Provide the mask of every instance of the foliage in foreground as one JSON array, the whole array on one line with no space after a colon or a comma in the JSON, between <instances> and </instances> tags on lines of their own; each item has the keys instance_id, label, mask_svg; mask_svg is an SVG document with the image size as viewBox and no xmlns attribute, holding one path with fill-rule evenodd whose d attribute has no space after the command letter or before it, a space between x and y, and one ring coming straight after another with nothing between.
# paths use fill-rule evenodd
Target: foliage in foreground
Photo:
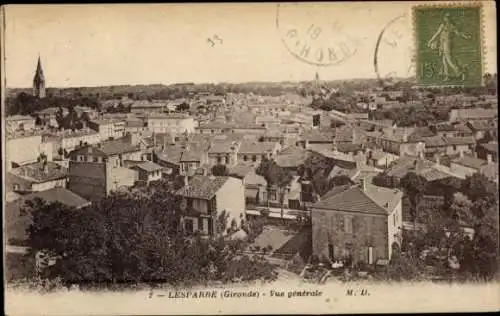
<instances>
[{"instance_id":1,"label":"foliage in foreground","mask_svg":"<svg viewBox=\"0 0 500 316\"><path fill-rule=\"evenodd\" d=\"M74 284L90 288L114 288L118 286L141 283L155 284L159 283L185 286L216 281L226 282L260 280L272 280L276 278L274 267L261 259L242 255L241 251L245 245L240 241L230 241L219 235L208 239L198 235L188 236L179 228L179 222L182 212L171 206L176 204L172 197L157 188L154 193L140 192L115 194L86 209L72 209L59 203L46 203L40 199L28 203L26 210L33 217L33 223L29 229L29 244L32 257L38 251L43 251L58 259L55 264L42 270L42 277L51 280L60 280L66 286Z\"/></svg>"}]
</instances>

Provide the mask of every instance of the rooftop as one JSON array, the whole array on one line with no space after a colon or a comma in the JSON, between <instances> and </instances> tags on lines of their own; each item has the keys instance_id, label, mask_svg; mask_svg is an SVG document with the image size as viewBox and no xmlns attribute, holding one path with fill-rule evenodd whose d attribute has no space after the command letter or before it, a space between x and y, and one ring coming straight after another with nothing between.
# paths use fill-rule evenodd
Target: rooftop
<instances>
[{"instance_id":1,"label":"rooftop","mask_svg":"<svg viewBox=\"0 0 500 316\"><path fill-rule=\"evenodd\" d=\"M462 157L460 157L452 160L451 162L457 164L468 167L473 168L478 170L483 166L487 164L487 162L488 161L477 158L465 155Z\"/></svg>"},{"instance_id":2,"label":"rooftop","mask_svg":"<svg viewBox=\"0 0 500 316\"><path fill-rule=\"evenodd\" d=\"M494 141L486 143L479 145L488 151L491 152L499 154L498 153L498 143L497 141Z\"/></svg>"},{"instance_id":3,"label":"rooftop","mask_svg":"<svg viewBox=\"0 0 500 316\"><path fill-rule=\"evenodd\" d=\"M324 195L319 202L315 203L312 207L318 209L340 211L360 213L386 215L390 214L396 206L401 200L403 194L400 190L381 187L376 186L372 184L366 183L366 190L364 190L358 186L349 187L345 186L337 187Z\"/></svg>"},{"instance_id":4,"label":"rooftop","mask_svg":"<svg viewBox=\"0 0 500 316\"><path fill-rule=\"evenodd\" d=\"M263 154L271 152L276 149L277 149L278 145L278 143L274 142L260 142L244 140L241 143L239 150L240 153L257 154Z\"/></svg>"},{"instance_id":5,"label":"rooftop","mask_svg":"<svg viewBox=\"0 0 500 316\"><path fill-rule=\"evenodd\" d=\"M157 164L150 161L145 161L143 162L138 164L134 166L134 168L138 168L147 172L152 172L156 171L163 170L163 167Z\"/></svg>"},{"instance_id":6,"label":"rooftop","mask_svg":"<svg viewBox=\"0 0 500 316\"><path fill-rule=\"evenodd\" d=\"M202 199L209 200L214 197L218 190L225 184L229 177L203 176L197 175L188 180L188 187L185 186L177 191L176 194L182 196Z\"/></svg>"},{"instance_id":7,"label":"rooftop","mask_svg":"<svg viewBox=\"0 0 500 316\"><path fill-rule=\"evenodd\" d=\"M34 120L34 118L30 116L20 115L12 115L14 116L10 116L6 117L6 121L17 121L30 120Z\"/></svg>"},{"instance_id":8,"label":"rooftop","mask_svg":"<svg viewBox=\"0 0 500 316\"><path fill-rule=\"evenodd\" d=\"M10 170L10 173L29 181L37 183L41 183L61 179L67 177L67 172L59 165L53 162L47 162L45 169L43 161L25 165Z\"/></svg>"},{"instance_id":9,"label":"rooftop","mask_svg":"<svg viewBox=\"0 0 500 316\"><path fill-rule=\"evenodd\" d=\"M105 141L97 145L91 145L79 148L71 152L71 155L85 155L106 157L126 153L140 151L140 148L129 143L125 137L120 139L112 140Z\"/></svg>"}]
</instances>

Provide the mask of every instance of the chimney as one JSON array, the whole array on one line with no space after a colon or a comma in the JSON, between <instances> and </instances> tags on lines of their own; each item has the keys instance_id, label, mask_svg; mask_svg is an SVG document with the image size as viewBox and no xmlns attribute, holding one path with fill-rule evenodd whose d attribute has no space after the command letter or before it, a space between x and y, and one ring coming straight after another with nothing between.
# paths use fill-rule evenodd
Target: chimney
<instances>
[{"instance_id":1,"label":"chimney","mask_svg":"<svg viewBox=\"0 0 500 316\"><path fill-rule=\"evenodd\" d=\"M43 173L47 174L48 172L48 164L46 160L43 161L42 169Z\"/></svg>"},{"instance_id":2,"label":"chimney","mask_svg":"<svg viewBox=\"0 0 500 316\"><path fill-rule=\"evenodd\" d=\"M460 158L463 158L464 156L464 152L462 148L459 149L459 154Z\"/></svg>"},{"instance_id":3,"label":"chimney","mask_svg":"<svg viewBox=\"0 0 500 316\"><path fill-rule=\"evenodd\" d=\"M441 155L437 154L435 155L436 165L440 165L440 156Z\"/></svg>"},{"instance_id":4,"label":"chimney","mask_svg":"<svg viewBox=\"0 0 500 316\"><path fill-rule=\"evenodd\" d=\"M487 154L487 162L488 164L492 164L493 163L492 158L492 154Z\"/></svg>"},{"instance_id":5,"label":"chimney","mask_svg":"<svg viewBox=\"0 0 500 316\"><path fill-rule=\"evenodd\" d=\"M364 193L365 191L366 193L367 183L366 185L367 179L365 176L364 178L360 179L360 187Z\"/></svg>"},{"instance_id":6,"label":"chimney","mask_svg":"<svg viewBox=\"0 0 500 316\"><path fill-rule=\"evenodd\" d=\"M406 129L404 129L403 134L403 142L408 142L408 133Z\"/></svg>"},{"instance_id":7,"label":"chimney","mask_svg":"<svg viewBox=\"0 0 500 316\"><path fill-rule=\"evenodd\" d=\"M424 152L421 148L418 153L418 155L420 159L424 159Z\"/></svg>"}]
</instances>

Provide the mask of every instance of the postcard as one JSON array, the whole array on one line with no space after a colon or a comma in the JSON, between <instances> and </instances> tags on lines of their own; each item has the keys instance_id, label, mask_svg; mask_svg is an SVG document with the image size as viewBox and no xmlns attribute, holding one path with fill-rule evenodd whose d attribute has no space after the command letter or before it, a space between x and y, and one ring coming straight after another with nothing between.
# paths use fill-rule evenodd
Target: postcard
<instances>
[{"instance_id":1,"label":"postcard","mask_svg":"<svg viewBox=\"0 0 500 316\"><path fill-rule=\"evenodd\" d=\"M2 179L5 311L6 315L195 315L409 313L499 311L500 303L497 34L495 2L489 1L353 2L7 5L1 7Z\"/></svg>"}]
</instances>

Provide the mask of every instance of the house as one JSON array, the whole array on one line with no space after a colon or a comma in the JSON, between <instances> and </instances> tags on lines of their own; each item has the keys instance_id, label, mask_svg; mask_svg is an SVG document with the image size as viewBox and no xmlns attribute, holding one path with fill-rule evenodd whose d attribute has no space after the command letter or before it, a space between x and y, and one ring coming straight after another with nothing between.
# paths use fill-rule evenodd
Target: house
<instances>
[{"instance_id":1,"label":"house","mask_svg":"<svg viewBox=\"0 0 500 316\"><path fill-rule=\"evenodd\" d=\"M59 152L60 148L64 151L69 152L75 149L80 146L89 145L93 145L97 144L101 141L101 137L99 133L91 129L86 128L84 129L74 131L70 130L65 130L54 133L51 134L55 136L54 138L60 140L54 144Z\"/></svg>"},{"instance_id":2,"label":"house","mask_svg":"<svg viewBox=\"0 0 500 316\"><path fill-rule=\"evenodd\" d=\"M77 105L77 106L74 107L74 111L77 113L78 117L82 117L84 115L88 117L90 119L95 119L98 117L98 113L97 110L90 108L91 107Z\"/></svg>"},{"instance_id":3,"label":"house","mask_svg":"<svg viewBox=\"0 0 500 316\"><path fill-rule=\"evenodd\" d=\"M305 163L309 155L309 151L301 147L292 146L287 148L286 148L278 153L276 159L275 157L275 162L281 167L286 169L293 174L297 175L300 167Z\"/></svg>"},{"instance_id":4,"label":"house","mask_svg":"<svg viewBox=\"0 0 500 316\"><path fill-rule=\"evenodd\" d=\"M190 176L196 174L201 168L205 167L207 169L208 158L206 153L206 149L202 145L194 144L188 144L184 146L184 150L180 159L180 175L188 175Z\"/></svg>"},{"instance_id":5,"label":"house","mask_svg":"<svg viewBox=\"0 0 500 316\"><path fill-rule=\"evenodd\" d=\"M229 175L237 178L242 179L243 183L245 187L245 199L246 205L259 205L265 201L266 192L267 188L267 182L263 176L256 174L254 167L247 165L237 165L229 168Z\"/></svg>"},{"instance_id":6,"label":"house","mask_svg":"<svg viewBox=\"0 0 500 316\"><path fill-rule=\"evenodd\" d=\"M283 201L283 208L302 209L302 187L300 179L300 176L293 176L292 180L285 188L280 188L275 185L268 187L265 195L264 196L264 200L269 206L277 208L281 208L281 201ZM281 195L284 197L281 200Z\"/></svg>"},{"instance_id":7,"label":"house","mask_svg":"<svg viewBox=\"0 0 500 316\"><path fill-rule=\"evenodd\" d=\"M179 146L168 146L161 149L157 149L153 150L152 161L159 165L163 167L163 173L166 175L176 175L180 174L180 160L182 156L184 149Z\"/></svg>"},{"instance_id":8,"label":"house","mask_svg":"<svg viewBox=\"0 0 500 316\"><path fill-rule=\"evenodd\" d=\"M62 117L66 116L69 112L70 111L66 108L60 107L50 107L45 109L38 111L34 113L36 117L38 117L39 121L43 127L44 126L45 126L57 128L60 126L59 125L56 118L58 114L61 110Z\"/></svg>"},{"instance_id":9,"label":"house","mask_svg":"<svg viewBox=\"0 0 500 316\"><path fill-rule=\"evenodd\" d=\"M337 186L327 193L316 203L311 206L312 226L313 255L333 261L346 259L354 263L374 264L379 260L390 260L393 250L400 249L402 241L402 198L403 194L400 190L380 187L374 185L365 180L358 186Z\"/></svg>"},{"instance_id":10,"label":"house","mask_svg":"<svg viewBox=\"0 0 500 316\"><path fill-rule=\"evenodd\" d=\"M5 129L7 133L20 130L31 130L35 129L35 120L33 117L29 116L17 115L12 115L14 116L9 116L5 118Z\"/></svg>"},{"instance_id":11,"label":"house","mask_svg":"<svg viewBox=\"0 0 500 316\"><path fill-rule=\"evenodd\" d=\"M58 187L66 187L68 176L67 170L54 162L41 161L35 163L23 165L6 172L6 185L9 185L11 190L14 192L22 194L47 190Z\"/></svg>"},{"instance_id":12,"label":"house","mask_svg":"<svg viewBox=\"0 0 500 316\"><path fill-rule=\"evenodd\" d=\"M470 108L466 109L452 109L449 114L449 122L452 123L463 121L462 122L477 120L492 120L498 118L498 109Z\"/></svg>"},{"instance_id":13,"label":"house","mask_svg":"<svg viewBox=\"0 0 500 316\"><path fill-rule=\"evenodd\" d=\"M113 139L121 137L125 135L125 128L126 124L124 120L112 119L101 119L88 122L88 127L99 133L101 140L106 140Z\"/></svg>"},{"instance_id":14,"label":"house","mask_svg":"<svg viewBox=\"0 0 500 316\"><path fill-rule=\"evenodd\" d=\"M491 160L494 162L498 163L498 141L491 141L491 142L480 144L476 147L476 151L477 155L478 158L488 160L488 155L491 155Z\"/></svg>"},{"instance_id":15,"label":"house","mask_svg":"<svg viewBox=\"0 0 500 316\"><path fill-rule=\"evenodd\" d=\"M131 169L136 170L137 170L138 174L137 180L147 184L152 181L156 181L161 179L162 175L163 167L159 165L149 161L144 161L133 166Z\"/></svg>"},{"instance_id":16,"label":"house","mask_svg":"<svg viewBox=\"0 0 500 316\"><path fill-rule=\"evenodd\" d=\"M379 168L388 168L388 167L391 163L399 158L399 156L389 153L387 153L377 148L373 149L367 149L365 154L366 158L366 164L372 166Z\"/></svg>"},{"instance_id":17,"label":"house","mask_svg":"<svg viewBox=\"0 0 500 316\"><path fill-rule=\"evenodd\" d=\"M464 179L465 177L459 173L454 172L452 169L440 163L438 154L435 162L425 159L423 155L417 157L409 156L400 157L400 158L394 161L384 173L387 176L392 179L392 186L396 187L400 186L400 180L409 173L412 172L422 177L429 182L438 181L445 179Z\"/></svg>"},{"instance_id":18,"label":"house","mask_svg":"<svg viewBox=\"0 0 500 316\"><path fill-rule=\"evenodd\" d=\"M208 159L210 165L221 165L233 166L237 164L238 160L238 153L240 145L240 142L232 140L224 140L214 140L210 147L208 151Z\"/></svg>"},{"instance_id":19,"label":"house","mask_svg":"<svg viewBox=\"0 0 500 316\"><path fill-rule=\"evenodd\" d=\"M490 139L498 139L498 121L494 120L477 120L473 121L466 122L466 126L470 128L476 140L481 140L486 137Z\"/></svg>"},{"instance_id":20,"label":"house","mask_svg":"<svg viewBox=\"0 0 500 316\"><path fill-rule=\"evenodd\" d=\"M226 234L228 228L233 228L237 229L241 227L242 222L246 220L245 211L245 188L242 180L232 177L201 176L197 175L188 179L186 178L184 186L176 192L176 195L182 199L180 208L183 213L181 224L185 231L189 233L193 233L197 231L204 235L212 236L219 233ZM228 216L222 228L223 232L218 229L220 216L224 211Z\"/></svg>"},{"instance_id":21,"label":"house","mask_svg":"<svg viewBox=\"0 0 500 316\"><path fill-rule=\"evenodd\" d=\"M383 150L383 151L394 154L399 156L406 155L416 156L423 145L425 146L419 138L409 138L414 129L412 128L406 128L390 127L388 128L382 128L382 131L378 130L369 132L365 132L366 137L366 141L375 144Z\"/></svg>"},{"instance_id":22,"label":"house","mask_svg":"<svg viewBox=\"0 0 500 316\"><path fill-rule=\"evenodd\" d=\"M130 139L123 138L115 140L106 141L96 145L85 146L77 149L69 153L69 177L68 188L72 191L81 196L92 201L97 200L106 196L112 191L133 186L137 178L137 171L126 168L124 164L126 160L138 161L144 158L140 148L130 143Z\"/></svg>"},{"instance_id":23,"label":"house","mask_svg":"<svg viewBox=\"0 0 500 316\"><path fill-rule=\"evenodd\" d=\"M485 160L466 155L461 155L461 156L452 160L450 164L450 169L455 173L462 175L463 177L470 176L476 173L482 174L494 180L498 177L498 163L494 163L491 155L487 156L487 160Z\"/></svg>"},{"instance_id":24,"label":"house","mask_svg":"<svg viewBox=\"0 0 500 316\"><path fill-rule=\"evenodd\" d=\"M474 149L476 142L473 137L442 137L436 136L434 137L427 137L421 140L425 143L425 149L424 151L426 156L429 157L435 156L436 154L453 156L462 153L471 153Z\"/></svg>"},{"instance_id":25,"label":"house","mask_svg":"<svg viewBox=\"0 0 500 316\"><path fill-rule=\"evenodd\" d=\"M84 199L76 194L62 187L55 187L47 190L36 192L21 196L22 197L12 202L7 202L5 205L5 230L6 240L9 245L15 245L24 246L28 237L27 232L27 228L32 224L32 217L28 214L22 214L21 212L26 202L38 198L50 203L55 202L59 202L67 206L78 209L92 205L89 201Z\"/></svg>"},{"instance_id":26,"label":"house","mask_svg":"<svg viewBox=\"0 0 500 316\"><path fill-rule=\"evenodd\" d=\"M276 156L281 147L278 142L260 142L245 140L243 140L238 148L237 157L239 161L247 162L251 161L258 164L265 159L275 159Z\"/></svg>"},{"instance_id":27,"label":"house","mask_svg":"<svg viewBox=\"0 0 500 316\"><path fill-rule=\"evenodd\" d=\"M31 133L17 133L14 135L6 135L5 153L6 165L8 171L13 165L21 165L36 162L41 153L49 154L42 143L42 135L38 133L29 132ZM51 148L50 152L52 152Z\"/></svg>"},{"instance_id":28,"label":"house","mask_svg":"<svg viewBox=\"0 0 500 316\"><path fill-rule=\"evenodd\" d=\"M185 133L189 134L195 132L195 121L193 117L188 116L181 114L158 114L156 115L149 115L145 117L145 121L148 129L150 132L161 133L168 133L173 135L177 135Z\"/></svg>"},{"instance_id":29,"label":"house","mask_svg":"<svg viewBox=\"0 0 500 316\"><path fill-rule=\"evenodd\" d=\"M456 129L454 125L447 123L440 123L442 124L438 124L432 125L431 124L430 129L436 136L443 137L456 137L461 136L460 131Z\"/></svg>"},{"instance_id":30,"label":"house","mask_svg":"<svg viewBox=\"0 0 500 316\"><path fill-rule=\"evenodd\" d=\"M139 113L152 112L161 113L165 111L167 107L166 103L162 102L151 102L147 100L137 100L130 104L130 111L133 113Z\"/></svg>"}]
</instances>

